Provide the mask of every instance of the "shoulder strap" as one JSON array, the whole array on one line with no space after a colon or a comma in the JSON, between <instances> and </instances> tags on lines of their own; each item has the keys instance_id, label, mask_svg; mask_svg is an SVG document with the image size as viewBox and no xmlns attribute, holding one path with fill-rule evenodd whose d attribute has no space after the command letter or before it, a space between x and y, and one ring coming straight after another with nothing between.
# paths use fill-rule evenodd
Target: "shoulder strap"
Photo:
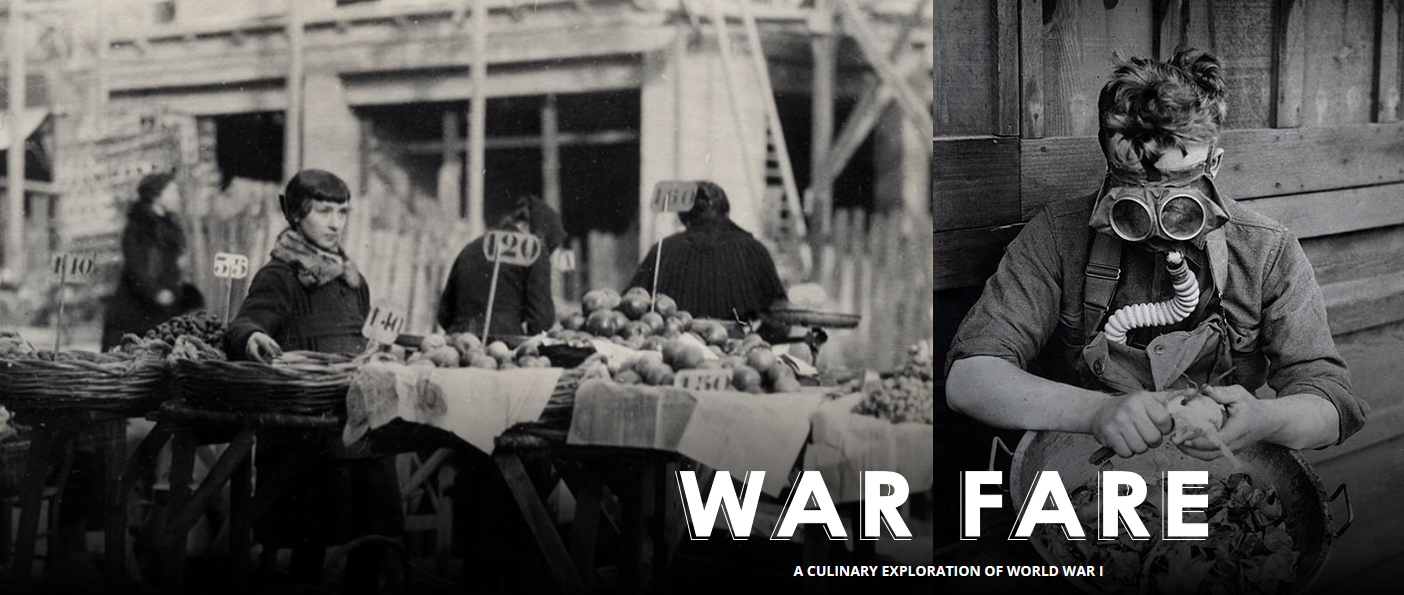
<instances>
[{"instance_id":1,"label":"shoulder strap","mask_svg":"<svg viewBox=\"0 0 1404 595\"><path fill-rule=\"evenodd\" d=\"M1089 342L1096 334L1099 326L1108 309L1120 279L1121 267L1122 240L1102 233L1094 233L1094 237L1085 271L1083 315L1082 324L1084 339Z\"/></svg>"}]
</instances>

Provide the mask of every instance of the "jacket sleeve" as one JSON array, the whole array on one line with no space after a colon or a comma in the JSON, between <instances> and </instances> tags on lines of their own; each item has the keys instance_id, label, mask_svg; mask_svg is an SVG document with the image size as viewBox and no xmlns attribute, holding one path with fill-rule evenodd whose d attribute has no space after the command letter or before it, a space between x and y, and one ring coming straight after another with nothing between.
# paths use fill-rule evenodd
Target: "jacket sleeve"
<instances>
[{"instance_id":1,"label":"jacket sleeve","mask_svg":"<svg viewBox=\"0 0 1404 595\"><path fill-rule=\"evenodd\" d=\"M1264 350L1269 362L1268 383L1279 395L1312 394L1330 401L1337 410L1339 419L1339 444L1363 427L1370 410L1369 404L1354 395L1345 362L1338 352L1327 323L1324 299L1311 266L1298 241L1289 232L1283 235L1278 256L1265 275L1261 328Z\"/></svg>"},{"instance_id":2,"label":"jacket sleeve","mask_svg":"<svg viewBox=\"0 0 1404 595\"><path fill-rule=\"evenodd\" d=\"M551 268L549 260L540 259L529 268L527 275L523 318L526 323L526 333L533 335L549 330L555 323L555 312L551 284Z\"/></svg>"},{"instance_id":3,"label":"jacket sleeve","mask_svg":"<svg viewBox=\"0 0 1404 595\"><path fill-rule=\"evenodd\" d=\"M265 266L255 275L237 316L230 324L226 336L226 351L232 359L243 359L247 357L245 349L248 339L256 332L262 332L276 339L284 321L291 312L292 291L287 284L296 280Z\"/></svg>"}]
</instances>

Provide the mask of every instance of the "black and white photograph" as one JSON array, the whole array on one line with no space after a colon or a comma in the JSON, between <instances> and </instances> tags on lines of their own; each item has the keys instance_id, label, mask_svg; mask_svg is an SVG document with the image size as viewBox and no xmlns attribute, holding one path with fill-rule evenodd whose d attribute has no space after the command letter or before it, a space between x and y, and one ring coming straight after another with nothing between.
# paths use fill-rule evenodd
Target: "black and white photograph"
<instances>
[{"instance_id":1,"label":"black and white photograph","mask_svg":"<svg viewBox=\"0 0 1404 595\"><path fill-rule=\"evenodd\" d=\"M0 594L627 594L931 592L937 576L936 374L935 193L933 89L934 0L0 0L0 13L0 427Z\"/></svg>"},{"instance_id":2,"label":"black and white photograph","mask_svg":"<svg viewBox=\"0 0 1404 595\"><path fill-rule=\"evenodd\" d=\"M955 592L1133 594L1273 594L1394 592L1404 560L1401 386L1404 342L1404 6L1393 0L936 0L933 54L934 349L942 407L936 408L934 544L939 584Z\"/></svg>"}]
</instances>

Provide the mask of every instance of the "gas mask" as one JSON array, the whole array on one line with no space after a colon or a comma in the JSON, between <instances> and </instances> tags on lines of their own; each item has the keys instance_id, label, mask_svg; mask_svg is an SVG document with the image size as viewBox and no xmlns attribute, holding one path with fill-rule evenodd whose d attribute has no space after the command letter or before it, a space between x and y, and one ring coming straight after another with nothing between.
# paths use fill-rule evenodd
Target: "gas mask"
<instances>
[{"instance_id":1,"label":"gas mask","mask_svg":"<svg viewBox=\"0 0 1404 595\"><path fill-rule=\"evenodd\" d=\"M1192 241L1228 222L1227 210L1213 183L1211 159L1191 169L1172 172L1156 172L1150 175L1109 165L1089 224L1099 231L1127 241L1155 246L1170 246L1180 242Z\"/></svg>"}]
</instances>

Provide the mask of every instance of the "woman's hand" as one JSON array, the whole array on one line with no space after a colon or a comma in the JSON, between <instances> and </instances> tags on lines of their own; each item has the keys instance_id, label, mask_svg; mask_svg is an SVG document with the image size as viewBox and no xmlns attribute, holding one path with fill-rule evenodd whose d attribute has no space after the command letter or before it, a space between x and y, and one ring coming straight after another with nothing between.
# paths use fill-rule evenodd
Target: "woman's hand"
<instances>
[{"instance_id":1,"label":"woman's hand","mask_svg":"<svg viewBox=\"0 0 1404 595\"><path fill-rule=\"evenodd\" d=\"M157 304L164 307L171 306L175 301L175 293L168 289L162 289L156 294L155 299Z\"/></svg>"},{"instance_id":2,"label":"woman's hand","mask_svg":"<svg viewBox=\"0 0 1404 595\"><path fill-rule=\"evenodd\" d=\"M255 332L249 338L246 345L246 355L251 359L264 363L270 363L282 354L281 349L277 342L268 335L261 332Z\"/></svg>"}]
</instances>

